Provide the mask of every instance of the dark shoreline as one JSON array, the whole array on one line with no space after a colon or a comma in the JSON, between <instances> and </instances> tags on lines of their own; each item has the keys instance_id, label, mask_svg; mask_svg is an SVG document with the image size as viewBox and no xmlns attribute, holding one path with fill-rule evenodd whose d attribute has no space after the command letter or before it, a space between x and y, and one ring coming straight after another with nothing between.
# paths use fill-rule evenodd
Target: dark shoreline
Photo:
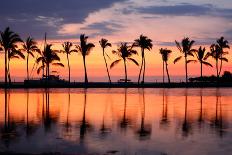
<instances>
[{"instance_id":1,"label":"dark shoreline","mask_svg":"<svg viewBox=\"0 0 232 155\"><path fill-rule=\"evenodd\" d=\"M54 83L42 84L34 83L26 84L23 82L14 82L6 88L12 89L19 88L19 89L44 88L202 88L230 87L232 88L232 82L219 83L213 82L215 83L209 82L199 82L179 83L149 83L139 84L139 85L136 83L126 83L128 84L122 83L114 82L111 84L110 84L106 82L90 82L86 85L85 83L81 82L64 83ZM4 83L0 83L0 88L5 88L5 84Z\"/></svg>"}]
</instances>

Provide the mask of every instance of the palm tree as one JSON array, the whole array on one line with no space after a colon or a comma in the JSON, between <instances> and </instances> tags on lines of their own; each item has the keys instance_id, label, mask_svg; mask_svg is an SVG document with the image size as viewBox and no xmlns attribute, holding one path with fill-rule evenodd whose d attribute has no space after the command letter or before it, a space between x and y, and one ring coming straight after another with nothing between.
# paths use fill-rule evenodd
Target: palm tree
<instances>
[{"instance_id":1,"label":"palm tree","mask_svg":"<svg viewBox=\"0 0 232 155\"><path fill-rule=\"evenodd\" d=\"M184 38L181 43L181 44L177 41L175 41L177 47L180 52L184 55L185 61L185 65L186 81L187 84L188 80L188 75L187 64L191 62L194 62L194 60L189 60L187 59L189 55L190 56L194 57L193 52L197 50L193 49L192 48L192 47L195 42L194 40L190 40L189 38ZM183 56L181 56L177 57L174 61L174 64L180 60Z\"/></svg>"},{"instance_id":2,"label":"palm tree","mask_svg":"<svg viewBox=\"0 0 232 155\"><path fill-rule=\"evenodd\" d=\"M29 65L28 67L29 58L30 54L34 59L34 54L32 53L37 52L38 52L39 49L38 49L36 41L32 38L30 37L29 36L26 40L26 42L24 42L23 47L21 50L22 50L22 51L27 53L27 80L29 80Z\"/></svg>"},{"instance_id":3,"label":"palm tree","mask_svg":"<svg viewBox=\"0 0 232 155\"><path fill-rule=\"evenodd\" d=\"M220 75L219 72L220 74L219 69L219 60L228 62L228 59L223 56L228 53L226 52L221 53L221 49L219 45L217 44L212 44L210 47L210 53L208 55L212 57L214 60L215 58L216 66L216 71L218 81L219 79Z\"/></svg>"},{"instance_id":4,"label":"palm tree","mask_svg":"<svg viewBox=\"0 0 232 155\"><path fill-rule=\"evenodd\" d=\"M152 40L147 37L147 36L140 35L139 39L136 39L134 45L140 47L141 49L142 62L139 74L138 83L139 85L140 79L140 78L142 70L143 68L143 76L142 83L144 83L145 71L145 67L146 63L145 58L145 51L146 49L150 51L152 48L153 47Z\"/></svg>"},{"instance_id":5,"label":"palm tree","mask_svg":"<svg viewBox=\"0 0 232 155\"><path fill-rule=\"evenodd\" d=\"M220 65L219 76L220 76L222 68L222 62L226 60L226 59L222 57L227 54L229 53L223 50L226 49L230 49L230 47L227 40L224 40L224 37L221 37L221 38L217 40L217 44L219 45L220 49Z\"/></svg>"},{"instance_id":6,"label":"palm tree","mask_svg":"<svg viewBox=\"0 0 232 155\"><path fill-rule=\"evenodd\" d=\"M25 59L25 57L23 53L19 50L15 49L12 49L8 50L8 65L7 63L8 67L7 65L8 69L8 75L9 83L11 84L10 68L10 63L11 59L21 59L19 58Z\"/></svg>"},{"instance_id":7,"label":"palm tree","mask_svg":"<svg viewBox=\"0 0 232 155\"><path fill-rule=\"evenodd\" d=\"M85 75L85 84L89 83L88 82L88 79L86 65L86 56L90 54L90 51L96 46L92 43L87 43L88 38L89 37L84 35L86 34L81 34L80 37L80 45L78 45L76 46L79 52L82 54L84 67Z\"/></svg>"},{"instance_id":8,"label":"palm tree","mask_svg":"<svg viewBox=\"0 0 232 155\"><path fill-rule=\"evenodd\" d=\"M0 44L2 47L5 53L5 86L7 86L8 78L7 79L8 73L8 54L10 50L15 50L13 49L17 48L17 43L23 42L22 41L18 34L17 34L12 31L11 31L9 27L8 26L5 30L0 32L1 36L0 40Z\"/></svg>"},{"instance_id":9,"label":"palm tree","mask_svg":"<svg viewBox=\"0 0 232 155\"><path fill-rule=\"evenodd\" d=\"M69 55L74 52L78 52L76 51L78 50L72 49L73 44L70 42L66 42L62 44L63 48L64 49L60 51L64 53L65 53L67 57L68 66L69 72L69 84L70 82L70 68Z\"/></svg>"},{"instance_id":10,"label":"palm tree","mask_svg":"<svg viewBox=\"0 0 232 155\"><path fill-rule=\"evenodd\" d=\"M168 60L170 56L170 54L173 52L170 50L161 48L160 51L161 56L162 54L163 65L163 84L164 82L164 72L165 68L164 70L165 67L164 66L166 66L166 72L168 77L168 81L170 84L170 78L168 70Z\"/></svg>"},{"instance_id":11,"label":"palm tree","mask_svg":"<svg viewBox=\"0 0 232 155\"><path fill-rule=\"evenodd\" d=\"M127 43L121 43L121 45L115 52L113 49L112 53L118 56L120 58L116 60L111 64L110 68L114 67L117 64L121 61L123 61L124 65L125 75L125 82L126 84L128 80L127 79L127 67L126 63L127 61L131 61L132 62L138 66L139 66L138 62L135 59L131 58L133 55L137 54L137 51L135 50L133 50L133 46L128 46Z\"/></svg>"},{"instance_id":12,"label":"palm tree","mask_svg":"<svg viewBox=\"0 0 232 155\"><path fill-rule=\"evenodd\" d=\"M108 66L105 55L107 55L108 57L109 59L109 56L107 54L106 52L105 54L105 48L113 46L110 44L112 43L109 43L107 39L102 38L99 42L101 46L103 51L103 55L104 59L107 72L109 81L111 85L111 80L108 68Z\"/></svg>"},{"instance_id":13,"label":"palm tree","mask_svg":"<svg viewBox=\"0 0 232 155\"><path fill-rule=\"evenodd\" d=\"M52 45L53 44L47 44L45 47L45 52L44 50L42 54L41 52L41 56L36 59L37 63L38 63L42 62L42 66L39 67L37 71L38 75L40 73L41 69L46 68L46 78L48 79L50 76L50 65L65 67L64 66L63 64L58 61L60 61L60 57L57 55L56 51L51 49ZM43 64L44 62L44 66Z\"/></svg>"},{"instance_id":14,"label":"palm tree","mask_svg":"<svg viewBox=\"0 0 232 155\"><path fill-rule=\"evenodd\" d=\"M206 53L206 48L204 47L203 49L200 45L200 48L195 52L197 59L197 60L200 64L201 76L202 79L203 69L203 65L204 65L208 66L213 67L210 63L206 61L208 59L209 55L210 54Z\"/></svg>"}]
</instances>

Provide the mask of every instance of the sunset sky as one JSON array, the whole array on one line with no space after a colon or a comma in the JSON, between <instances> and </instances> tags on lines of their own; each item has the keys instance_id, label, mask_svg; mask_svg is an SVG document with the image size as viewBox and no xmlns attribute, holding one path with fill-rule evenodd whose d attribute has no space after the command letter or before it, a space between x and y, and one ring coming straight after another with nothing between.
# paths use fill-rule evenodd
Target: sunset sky
<instances>
[{"instance_id":1,"label":"sunset sky","mask_svg":"<svg viewBox=\"0 0 232 155\"><path fill-rule=\"evenodd\" d=\"M175 65L173 64L173 60L180 54L174 44L175 40L181 41L182 37L189 37L197 42L193 48L199 48L200 45L207 47L223 35L229 42L232 42L232 0L188 0L187 2L183 0L83 0L49 0L45 1L39 0L8 0L1 3L0 16L0 30L6 29L4 27L10 26L12 30L18 33L24 39L30 35L39 41L39 47L42 47L41 41L46 31L50 43L54 44L54 49L61 48L60 43L66 41L70 41L78 44L80 34L84 33L90 37L88 40L96 45L90 56L87 57L87 67L90 78L101 76L106 76L102 54L98 41L102 38L106 38L113 44L113 48L108 48L107 51L111 58L108 62L111 63L115 58L110 52L117 47L120 42L132 42L142 34L146 35L153 40L154 47L152 51L147 52L147 76L158 76L162 75L162 63L159 49L167 47L173 50L169 64L171 78L177 75L184 75L184 62L182 61ZM71 74L73 77L81 77L84 75L81 55L74 53L71 57ZM26 77L26 61L20 60L11 62L11 74L15 77ZM124 76L122 63L110 71L112 76ZM200 64L190 64L189 69L189 75L198 75L200 72ZM57 69L62 77L66 77L68 72L66 63L65 54L61 54L62 61L66 67L62 69ZM139 67L132 64L129 64L129 76L138 76ZM232 66L231 53L227 57L231 62L224 64L224 70L231 70ZM208 68L204 67L203 74L210 75L215 73L215 68ZM4 61L3 54L0 57L0 74L3 76ZM134 57L141 63L140 55ZM31 69L35 59L31 59L30 64ZM214 60L209 60L214 66ZM37 77L36 72L33 77Z\"/></svg>"}]
</instances>

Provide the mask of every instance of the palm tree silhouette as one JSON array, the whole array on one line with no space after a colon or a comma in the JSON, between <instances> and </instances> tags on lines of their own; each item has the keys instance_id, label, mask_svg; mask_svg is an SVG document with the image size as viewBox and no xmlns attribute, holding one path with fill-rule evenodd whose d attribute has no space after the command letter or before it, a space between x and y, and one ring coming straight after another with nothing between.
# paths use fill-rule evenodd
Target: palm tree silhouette
<instances>
[{"instance_id":1,"label":"palm tree silhouette","mask_svg":"<svg viewBox=\"0 0 232 155\"><path fill-rule=\"evenodd\" d=\"M125 82L126 84L128 80L127 79L127 67L126 63L127 61L131 61L132 62L138 66L140 65L138 63L135 59L131 58L133 55L137 54L137 51L132 49L134 48L133 47L135 46L131 45L133 46L128 46L127 43L121 43L121 45L116 51L114 50L111 52L119 57L120 58L116 60L111 64L110 68L112 68L121 61L125 62L124 63L125 77Z\"/></svg>"},{"instance_id":2,"label":"palm tree silhouette","mask_svg":"<svg viewBox=\"0 0 232 155\"><path fill-rule=\"evenodd\" d=\"M50 73L50 65L65 67L64 66L63 64L58 61L60 61L60 57L57 55L56 51L51 49L52 45L53 44L47 44L45 48L45 52L44 50L41 54L40 52L40 57L37 58L36 62L38 63L42 62L42 66L39 67L37 71L38 75L39 74L41 70L45 67L46 69L46 78L49 79Z\"/></svg>"},{"instance_id":3,"label":"palm tree silhouette","mask_svg":"<svg viewBox=\"0 0 232 155\"><path fill-rule=\"evenodd\" d=\"M90 53L90 51L96 46L92 43L87 43L88 38L89 37L84 35L86 34L81 34L80 37L80 45L78 45L75 47L79 50L77 51L80 52L82 54L84 67L85 77L85 84L88 84L88 79L86 65L86 55L87 57Z\"/></svg>"},{"instance_id":4,"label":"palm tree silhouette","mask_svg":"<svg viewBox=\"0 0 232 155\"><path fill-rule=\"evenodd\" d=\"M219 81L220 74L219 71L219 60L228 62L228 59L223 56L228 53L224 52L223 54L222 52L219 45L217 44L212 44L210 47L210 53L208 55L212 57L214 60L215 58L216 66L216 70L217 80Z\"/></svg>"},{"instance_id":5,"label":"palm tree silhouette","mask_svg":"<svg viewBox=\"0 0 232 155\"><path fill-rule=\"evenodd\" d=\"M203 65L204 65L208 66L213 67L210 63L206 61L208 58L210 54L208 53L206 53L206 48L204 47L203 49L200 45L200 48L195 52L197 59L197 60L200 64L201 76L202 79L203 73Z\"/></svg>"},{"instance_id":6,"label":"palm tree silhouette","mask_svg":"<svg viewBox=\"0 0 232 155\"><path fill-rule=\"evenodd\" d=\"M138 85L139 84L142 70L143 68L143 75L142 82L140 83L144 83L145 73L145 68L146 64L145 57L145 51L146 49L150 51L152 48L153 47L152 40L147 37L147 36L142 35L141 34L139 38L135 40L134 45L140 47L141 49L142 63L140 69L138 81Z\"/></svg>"},{"instance_id":7,"label":"palm tree silhouette","mask_svg":"<svg viewBox=\"0 0 232 155\"><path fill-rule=\"evenodd\" d=\"M21 59L19 58L25 59L25 57L23 53L19 50L15 49L11 49L9 50L8 51L8 65L7 63L8 67L8 74L9 84L11 84L10 67L10 63L11 59Z\"/></svg>"},{"instance_id":8,"label":"palm tree silhouette","mask_svg":"<svg viewBox=\"0 0 232 155\"><path fill-rule=\"evenodd\" d=\"M222 56L224 56L225 55L229 53L223 50L226 49L230 49L230 47L227 40L224 40L224 37L221 37L221 38L217 40L217 43L220 48L220 65L219 76L220 76L222 68L222 62L224 61L228 62L228 60Z\"/></svg>"},{"instance_id":9,"label":"palm tree silhouette","mask_svg":"<svg viewBox=\"0 0 232 155\"><path fill-rule=\"evenodd\" d=\"M72 49L73 44L70 42L66 42L62 44L63 50L60 51L64 53L65 53L67 58L68 65L69 75L69 80L68 80L70 84L70 73L71 75L70 70L70 66L69 55L71 55L71 53L76 52L78 51L74 49Z\"/></svg>"},{"instance_id":10,"label":"palm tree silhouette","mask_svg":"<svg viewBox=\"0 0 232 155\"><path fill-rule=\"evenodd\" d=\"M161 56L162 54L163 65L163 84L164 82L164 72L165 68L164 70L165 67L164 66L166 66L166 72L168 77L168 81L170 84L170 78L168 70L168 63L167 63L171 53L173 52L170 50L161 48L160 51Z\"/></svg>"},{"instance_id":11,"label":"palm tree silhouette","mask_svg":"<svg viewBox=\"0 0 232 155\"><path fill-rule=\"evenodd\" d=\"M7 86L8 80L8 57L9 59L8 55L9 51L15 50L17 47L17 43L23 42L22 41L18 34L17 34L12 31L11 31L9 27L8 26L5 30L0 32L1 36L0 41L0 43L5 53L5 63L4 61L5 65L5 86Z\"/></svg>"},{"instance_id":12,"label":"palm tree silhouette","mask_svg":"<svg viewBox=\"0 0 232 155\"><path fill-rule=\"evenodd\" d=\"M189 38L184 38L181 43L181 44L177 41L175 41L177 47L180 52L184 55L185 61L185 68L186 84L188 81L188 70L187 65L188 63L195 62L195 60L188 60L188 56L190 56L194 57L193 52L197 51L194 49L192 49L192 47L195 42L194 40L190 40ZM183 56L181 56L177 57L174 61L174 64L180 60Z\"/></svg>"},{"instance_id":13,"label":"palm tree silhouette","mask_svg":"<svg viewBox=\"0 0 232 155\"><path fill-rule=\"evenodd\" d=\"M102 48L103 52L103 57L104 59L107 72L109 81L111 85L111 80L108 68L108 66L105 55L107 55L108 57L109 58L110 58L107 54L105 51L105 48L113 46L110 44L112 43L109 43L107 39L102 38L99 42Z\"/></svg>"},{"instance_id":14,"label":"palm tree silhouette","mask_svg":"<svg viewBox=\"0 0 232 155\"><path fill-rule=\"evenodd\" d=\"M32 38L30 37L29 36L26 40L26 43L25 41L21 50L22 51L27 53L27 65L26 63L27 67L27 80L29 80L29 68L28 64L29 62L29 56L31 55L34 59L34 54L32 53L37 52L39 52L39 49L38 49L36 41Z\"/></svg>"}]
</instances>

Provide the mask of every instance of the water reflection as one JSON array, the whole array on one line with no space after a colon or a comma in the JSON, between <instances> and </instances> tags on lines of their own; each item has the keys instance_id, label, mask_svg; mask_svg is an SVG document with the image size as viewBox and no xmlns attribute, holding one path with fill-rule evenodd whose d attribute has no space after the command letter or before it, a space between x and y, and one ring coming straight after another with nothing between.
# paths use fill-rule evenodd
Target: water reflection
<instances>
[{"instance_id":1,"label":"water reflection","mask_svg":"<svg viewBox=\"0 0 232 155\"><path fill-rule=\"evenodd\" d=\"M61 152L65 153L94 154L107 154L107 152L114 152L117 154L160 154L164 152L167 154L175 153L176 150L183 149L183 154L188 154L189 149L195 154L205 154L205 152L216 152L222 154L227 154L230 148L232 132L232 106L230 102L232 99L232 89L126 89L104 89L100 91L92 89L67 89L63 90L57 89L31 90L6 90L0 90L0 125L1 129L0 138L0 150L13 152L18 151L25 153ZM193 149L193 143L197 149ZM231 94L227 94L230 90Z\"/></svg>"},{"instance_id":2,"label":"water reflection","mask_svg":"<svg viewBox=\"0 0 232 155\"><path fill-rule=\"evenodd\" d=\"M138 135L140 140L145 140L150 138L151 132L151 125L149 124L145 124L145 118L146 108L145 97L144 90L143 88L142 92L138 93L141 94L142 94L142 105L140 109L141 109L141 123L140 128L137 132Z\"/></svg>"}]
</instances>

